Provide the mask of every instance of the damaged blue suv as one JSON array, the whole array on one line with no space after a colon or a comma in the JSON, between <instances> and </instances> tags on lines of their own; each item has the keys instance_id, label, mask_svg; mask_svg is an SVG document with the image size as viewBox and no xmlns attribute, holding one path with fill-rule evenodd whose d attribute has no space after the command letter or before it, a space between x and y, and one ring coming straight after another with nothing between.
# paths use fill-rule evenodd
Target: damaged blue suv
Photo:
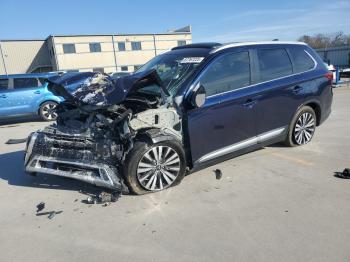
<instances>
[{"instance_id":1,"label":"damaged blue suv","mask_svg":"<svg viewBox=\"0 0 350 262\"><path fill-rule=\"evenodd\" d=\"M38 172L73 178L117 191L130 191L137 194L142 194L162 190L179 183L189 170L197 170L204 167L282 140L288 146L300 146L311 142L317 126L325 121L331 112L332 96L332 76L316 52L303 42L255 42L226 44L210 43L194 44L178 47L154 58L132 75L114 79L99 73L67 74L50 78L48 88L52 93L66 99L57 108L57 123L30 135L26 146L25 168L28 173Z\"/></svg>"}]
</instances>

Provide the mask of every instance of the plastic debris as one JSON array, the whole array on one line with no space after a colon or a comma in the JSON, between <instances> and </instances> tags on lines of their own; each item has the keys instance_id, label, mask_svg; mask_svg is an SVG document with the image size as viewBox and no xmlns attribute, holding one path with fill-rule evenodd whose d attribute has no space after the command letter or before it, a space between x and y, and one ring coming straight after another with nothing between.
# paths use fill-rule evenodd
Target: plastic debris
<instances>
[{"instance_id":1,"label":"plastic debris","mask_svg":"<svg viewBox=\"0 0 350 262\"><path fill-rule=\"evenodd\" d=\"M348 179L350 179L350 168L346 168L342 171L344 172L335 172L335 176L339 178Z\"/></svg>"},{"instance_id":2,"label":"plastic debris","mask_svg":"<svg viewBox=\"0 0 350 262\"><path fill-rule=\"evenodd\" d=\"M16 144L25 143L27 140L27 138L22 138L24 139L10 139L4 144Z\"/></svg>"},{"instance_id":3,"label":"plastic debris","mask_svg":"<svg viewBox=\"0 0 350 262\"><path fill-rule=\"evenodd\" d=\"M45 203L44 202L40 202L36 207L37 209L36 213L37 211L37 213L41 211L45 208Z\"/></svg>"},{"instance_id":4,"label":"plastic debris","mask_svg":"<svg viewBox=\"0 0 350 262\"><path fill-rule=\"evenodd\" d=\"M102 191L98 196L94 196L92 195L88 196L85 202L85 203L90 204L103 204L107 203L116 202L119 198L121 194L120 192L110 192ZM107 205L103 205L105 206L109 205L108 203Z\"/></svg>"},{"instance_id":5,"label":"plastic debris","mask_svg":"<svg viewBox=\"0 0 350 262\"><path fill-rule=\"evenodd\" d=\"M64 211L47 211L49 212L45 212L37 213L36 216L43 216L48 215L48 219L52 219L56 216L54 215L60 214Z\"/></svg>"},{"instance_id":6,"label":"plastic debris","mask_svg":"<svg viewBox=\"0 0 350 262\"><path fill-rule=\"evenodd\" d=\"M215 169L214 172L217 180L220 180L222 177L222 173L220 169Z\"/></svg>"}]
</instances>

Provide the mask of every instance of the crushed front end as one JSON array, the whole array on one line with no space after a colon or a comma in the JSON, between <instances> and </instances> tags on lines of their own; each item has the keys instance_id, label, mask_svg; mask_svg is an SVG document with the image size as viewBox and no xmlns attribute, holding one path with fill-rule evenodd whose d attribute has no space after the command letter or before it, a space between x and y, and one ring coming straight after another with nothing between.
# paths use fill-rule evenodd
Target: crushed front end
<instances>
[{"instance_id":1,"label":"crushed front end","mask_svg":"<svg viewBox=\"0 0 350 262\"><path fill-rule=\"evenodd\" d=\"M129 111L121 107L115 106L116 107L102 110L104 115L100 114L99 110L90 112L78 109L61 113L57 124L49 126L42 130L31 134L27 143L25 159L25 170L28 172L35 172L61 176L81 180L99 186L115 190L122 191L127 190L123 183L121 176L118 169L128 147L130 147L130 132L125 119L128 118Z\"/></svg>"},{"instance_id":2,"label":"crushed front end","mask_svg":"<svg viewBox=\"0 0 350 262\"><path fill-rule=\"evenodd\" d=\"M162 133L170 134L181 139L181 130L173 127L178 127L180 119L175 109L166 102L166 93L161 87L159 95L140 94L136 91L141 87L152 84L163 86L154 70L145 73L119 78L116 82L107 76L99 73L91 73L67 74L49 79L49 90L58 96L63 96L66 100L58 105L57 110L58 117L56 123L31 134L27 141L25 160L25 171L31 173L42 173L77 179L98 186L122 192L129 191L123 182L122 166L128 153L133 147L135 137L141 132L146 130L155 129Z\"/></svg>"}]
</instances>

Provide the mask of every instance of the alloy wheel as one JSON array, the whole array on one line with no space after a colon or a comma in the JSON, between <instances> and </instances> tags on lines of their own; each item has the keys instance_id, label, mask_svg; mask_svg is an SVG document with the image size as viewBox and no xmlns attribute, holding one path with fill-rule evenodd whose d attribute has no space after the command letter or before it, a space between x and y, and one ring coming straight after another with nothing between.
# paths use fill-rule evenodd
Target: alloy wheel
<instances>
[{"instance_id":1,"label":"alloy wheel","mask_svg":"<svg viewBox=\"0 0 350 262\"><path fill-rule=\"evenodd\" d=\"M172 185L178 176L180 171L180 158L177 152L173 149L171 147L158 145L152 148L145 153L142 157L138 164L137 171L137 178L139 183L146 189L152 191L157 191L162 190Z\"/></svg>"},{"instance_id":2,"label":"alloy wheel","mask_svg":"<svg viewBox=\"0 0 350 262\"><path fill-rule=\"evenodd\" d=\"M298 119L295 125L294 130L294 138L295 142L299 145L307 144L312 138L315 131L316 123L314 116L310 113L308 112L304 112L306 113L301 114Z\"/></svg>"},{"instance_id":3,"label":"alloy wheel","mask_svg":"<svg viewBox=\"0 0 350 262\"><path fill-rule=\"evenodd\" d=\"M48 120L53 120L57 118L57 116L56 109L57 105L52 103L48 103L44 105L42 109L42 115Z\"/></svg>"}]
</instances>

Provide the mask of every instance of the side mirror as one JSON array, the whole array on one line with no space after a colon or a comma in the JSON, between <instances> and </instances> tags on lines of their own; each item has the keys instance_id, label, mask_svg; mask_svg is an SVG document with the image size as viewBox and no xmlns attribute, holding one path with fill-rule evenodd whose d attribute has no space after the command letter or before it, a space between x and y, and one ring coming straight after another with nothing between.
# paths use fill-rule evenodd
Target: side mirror
<instances>
[{"instance_id":1,"label":"side mirror","mask_svg":"<svg viewBox=\"0 0 350 262\"><path fill-rule=\"evenodd\" d=\"M193 107L198 108L204 105L206 98L206 92L204 86L201 85L201 83L198 83L195 88L193 94L191 98L191 103Z\"/></svg>"}]
</instances>

